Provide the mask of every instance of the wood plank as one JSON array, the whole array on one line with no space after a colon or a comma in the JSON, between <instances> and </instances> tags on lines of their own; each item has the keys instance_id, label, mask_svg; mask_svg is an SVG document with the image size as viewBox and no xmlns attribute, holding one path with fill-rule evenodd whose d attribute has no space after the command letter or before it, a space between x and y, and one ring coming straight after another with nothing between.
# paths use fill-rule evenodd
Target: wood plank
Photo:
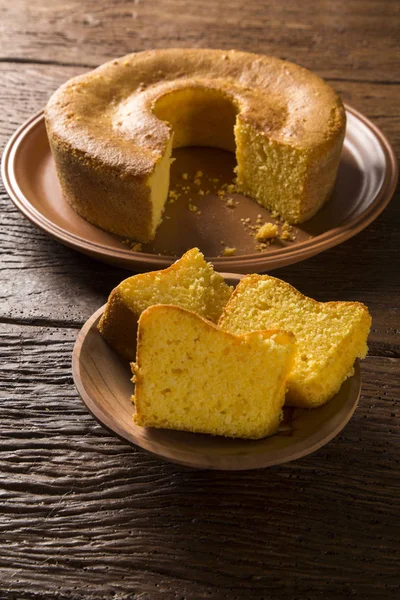
<instances>
[{"instance_id":1,"label":"wood plank","mask_svg":"<svg viewBox=\"0 0 400 600\"><path fill-rule=\"evenodd\" d=\"M396 52L400 19L399 5L396 1L360 0L319 3L317 11L313 3L257 2L247 3L244 11L242 0L231 0L228 5L210 0L204 0L201 4L179 0L164 0L161 4L155 0L110 3L105 0L87 0L83 3L76 0L53 2L49 0L32 0L28 3L4 3L0 10L0 60L44 60L68 63L96 65L123 54L150 48L179 47L210 47L233 48L281 56L304 65L324 76L373 81L399 81L399 58Z\"/></svg>"},{"instance_id":2,"label":"wood plank","mask_svg":"<svg viewBox=\"0 0 400 600\"><path fill-rule=\"evenodd\" d=\"M398 481L400 438L399 403L400 360L370 356L362 365L364 383L360 404L351 422L336 439L316 453L293 463L265 470L236 473L194 471L163 462L112 437L89 416L74 390L70 374L70 359L76 331L2 324L0 339L2 398L0 409L1 436L0 563L2 598L148 598L175 597L259 599L279 594L280 598L308 597L338 599L351 595L362 598L395 598L398 591L399 486Z\"/></svg>"}]
</instances>

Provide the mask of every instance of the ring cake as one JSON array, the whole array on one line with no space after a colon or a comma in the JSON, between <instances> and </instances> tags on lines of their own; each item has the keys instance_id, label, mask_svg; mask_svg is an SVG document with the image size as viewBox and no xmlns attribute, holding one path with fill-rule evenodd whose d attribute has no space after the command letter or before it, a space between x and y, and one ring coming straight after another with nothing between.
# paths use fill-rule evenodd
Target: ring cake
<instances>
[{"instance_id":1,"label":"ring cake","mask_svg":"<svg viewBox=\"0 0 400 600\"><path fill-rule=\"evenodd\" d=\"M143 242L153 240L168 194L171 154L173 147L192 146L209 146L237 152L237 183L240 190L263 206L278 213L290 223L299 223L313 216L329 197L335 180L345 132L345 112L339 96L320 78L304 68L276 58L242 52L199 49L169 49L140 52L109 62L89 73L73 78L56 91L48 102L45 112L47 131L59 178L65 198L79 214L92 223L108 231Z\"/></svg>"}]
</instances>

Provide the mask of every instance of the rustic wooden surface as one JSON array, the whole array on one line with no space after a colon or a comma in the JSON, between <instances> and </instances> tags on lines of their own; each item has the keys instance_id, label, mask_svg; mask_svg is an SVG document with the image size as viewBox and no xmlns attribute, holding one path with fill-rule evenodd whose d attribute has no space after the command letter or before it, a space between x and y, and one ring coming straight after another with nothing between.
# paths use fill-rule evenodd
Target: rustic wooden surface
<instances>
[{"instance_id":1,"label":"rustic wooden surface","mask_svg":"<svg viewBox=\"0 0 400 600\"><path fill-rule=\"evenodd\" d=\"M399 564L400 543L399 478L400 281L398 256L400 208L399 193L379 219L357 237L321 255L275 272L317 299L358 299L369 305L373 318L370 355L362 366L364 384L359 408L341 435L317 453L287 466L238 474L192 471L159 461L111 436L86 412L74 389L71 376L71 354L78 327L104 302L110 290L127 273L93 261L46 238L18 213L0 186L0 220L1 293L0 316L1 396L0 599L51 598L133 600L210 598L215 599L341 599L347 597L395 599L400 595ZM178 46L235 48L278 55L309 67L329 80L348 102L371 118L400 150L400 57L398 52L400 5L396 0L347 0L312 2L153 0L16 1L0 3L0 148L22 121L44 105L50 93L64 80L106 60L138 49Z\"/></svg>"}]
</instances>

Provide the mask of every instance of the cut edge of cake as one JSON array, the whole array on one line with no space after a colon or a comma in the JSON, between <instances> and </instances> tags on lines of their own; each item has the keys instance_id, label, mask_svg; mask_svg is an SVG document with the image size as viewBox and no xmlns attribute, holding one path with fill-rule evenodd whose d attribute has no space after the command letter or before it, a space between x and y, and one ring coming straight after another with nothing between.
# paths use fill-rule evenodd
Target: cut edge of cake
<instances>
[{"instance_id":1,"label":"cut edge of cake","mask_svg":"<svg viewBox=\"0 0 400 600\"><path fill-rule=\"evenodd\" d=\"M262 327L280 327L295 334L298 347L298 351L293 369L288 379L288 391L285 404L289 406L308 408L318 407L330 400L339 390L344 381L354 373L354 364L357 358L364 359L368 351L367 340L371 325L371 318L367 307L360 302L319 302L304 295L288 283L272 276L252 274L247 276L240 281L227 304L218 323L220 327L234 333L241 333ZM279 294L279 288L287 290L297 304L297 308L304 302L310 302L313 308L321 307L326 313L329 322L330 310L337 319L337 311L348 309L352 314L346 323L349 327L347 332L343 332L334 350L326 353L325 358L315 365L314 372L311 368L307 377L301 377L307 367L301 363L309 361L310 348L306 346L306 340L298 329L299 317L294 317L292 327L286 320L292 309L288 308L285 315L281 320L266 316L258 318L254 311L262 311L263 300L261 290L257 293L258 307L249 305L242 296L249 287L257 287L258 282L272 281L277 288L274 293ZM328 332L314 331L314 335L328 335ZM245 317L245 312L252 312L252 316Z\"/></svg>"},{"instance_id":2,"label":"cut edge of cake","mask_svg":"<svg viewBox=\"0 0 400 600\"><path fill-rule=\"evenodd\" d=\"M206 261L203 255L198 248L191 248L181 258L165 269L135 275L124 280L112 290L102 316L98 325L98 329L103 338L122 356L130 361L135 360L136 350L137 323L141 313L152 304L177 304L194 311L214 322L218 321L223 309L233 290L231 286L227 285L223 277L213 269L212 264ZM163 286L168 288L156 298L157 292ZM147 291L149 295L147 299L142 296Z\"/></svg>"},{"instance_id":3,"label":"cut edge of cake","mask_svg":"<svg viewBox=\"0 0 400 600\"><path fill-rule=\"evenodd\" d=\"M239 336L227 332L199 316L180 307L168 305L156 305L145 310L139 320L137 359L131 365L136 385L135 395L132 399L136 405L135 422L139 426L189 431L231 437L259 439L277 432L281 420L286 388L286 381L295 355L295 338L293 334L282 330L258 331Z\"/></svg>"}]
</instances>

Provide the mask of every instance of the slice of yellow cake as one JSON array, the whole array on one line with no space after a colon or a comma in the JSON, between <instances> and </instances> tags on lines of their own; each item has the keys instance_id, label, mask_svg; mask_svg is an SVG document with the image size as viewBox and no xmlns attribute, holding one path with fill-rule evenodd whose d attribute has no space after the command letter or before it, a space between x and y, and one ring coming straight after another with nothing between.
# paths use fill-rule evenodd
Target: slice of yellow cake
<instances>
[{"instance_id":1,"label":"slice of yellow cake","mask_svg":"<svg viewBox=\"0 0 400 600\"><path fill-rule=\"evenodd\" d=\"M190 310L213 322L217 322L232 292L233 288L227 285L221 275L215 272L211 264L206 262L203 255L196 247L187 252L171 266L163 270L139 274L128 278L120 283L111 293L104 312L98 326L99 331L106 341L121 355L131 361L135 361L136 351L137 322L142 312L150 306L157 304L173 304Z\"/></svg>"},{"instance_id":2,"label":"slice of yellow cake","mask_svg":"<svg viewBox=\"0 0 400 600\"><path fill-rule=\"evenodd\" d=\"M288 380L287 405L302 407L314 407L324 404L338 392L344 380L353 374L355 360L367 356L367 340L371 324L371 318L366 306L358 302L318 302L303 295L289 284L276 278L266 275L250 275L241 280L225 309L219 322L220 327L235 334L242 334L253 330L278 328L295 333L298 348L293 369Z\"/></svg>"},{"instance_id":3,"label":"slice of yellow cake","mask_svg":"<svg viewBox=\"0 0 400 600\"><path fill-rule=\"evenodd\" d=\"M292 365L295 350L294 335L279 331L259 331L240 336L234 335L222 330L210 322L191 312L176 306L158 305L149 308L143 312L139 320L137 356L136 364L132 364L136 385L134 402L136 406L135 421L138 425L244 438L258 439L277 432L280 423L288 373Z\"/></svg>"}]
</instances>

